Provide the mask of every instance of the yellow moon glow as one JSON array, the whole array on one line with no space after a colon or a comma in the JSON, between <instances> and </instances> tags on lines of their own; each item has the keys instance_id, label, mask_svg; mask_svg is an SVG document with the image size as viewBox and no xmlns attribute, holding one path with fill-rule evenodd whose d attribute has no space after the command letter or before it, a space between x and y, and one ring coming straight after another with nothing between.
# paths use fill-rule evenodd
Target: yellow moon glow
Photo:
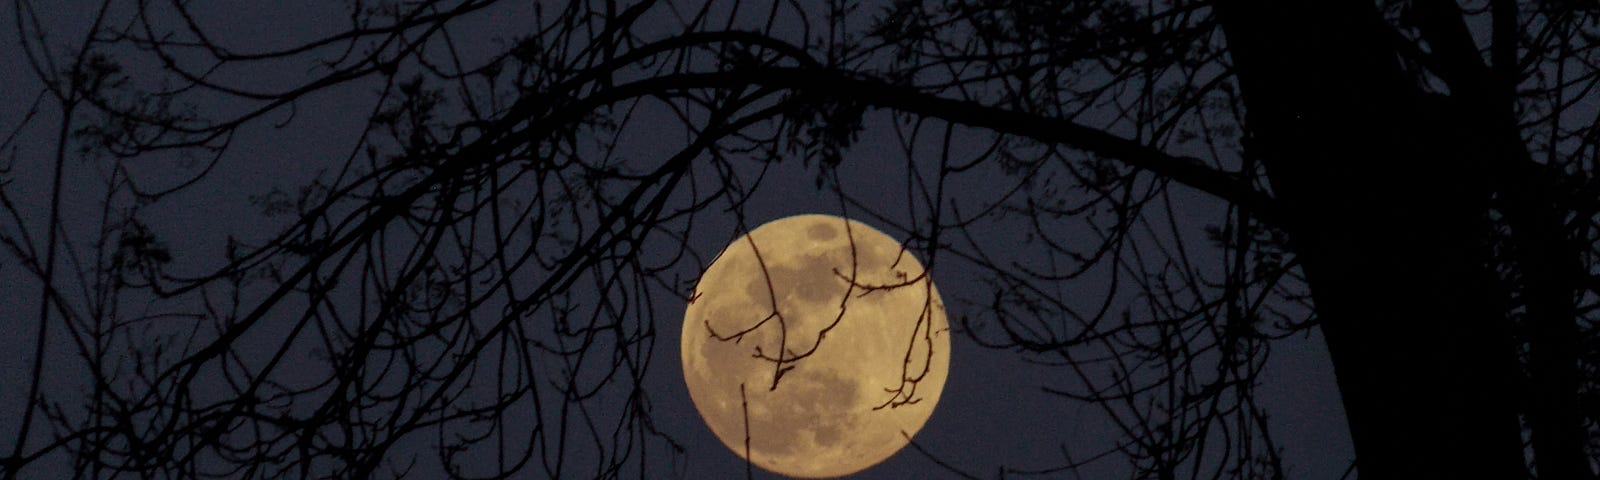
<instances>
[{"instance_id":1,"label":"yellow moon glow","mask_svg":"<svg viewBox=\"0 0 1600 480\"><path fill-rule=\"evenodd\" d=\"M713 432L733 451L744 458L748 439L749 461L764 469L793 477L836 477L852 474L881 462L905 446L931 415L948 376L950 342L944 305L922 265L893 238L865 224L830 215L798 215L766 223L726 247L700 278L685 316L680 350L685 379L694 404Z\"/></svg>"}]
</instances>

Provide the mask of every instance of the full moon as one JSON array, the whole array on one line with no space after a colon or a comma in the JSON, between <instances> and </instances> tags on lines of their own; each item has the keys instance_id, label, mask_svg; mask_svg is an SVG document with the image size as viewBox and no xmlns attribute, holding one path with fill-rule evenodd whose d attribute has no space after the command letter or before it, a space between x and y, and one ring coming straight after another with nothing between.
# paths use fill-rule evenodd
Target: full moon
<instances>
[{"instance_id":1,"label":"full moon","mask_svg":"<svg viewBox=\"0 0 1600 480\"><path fill-rule=\"evenodd\" d=\"M932 414L946 381L950 358L950 341L944 305L925 268L897 240L861 222L830 215L799 215L768 222L729 244L700 277L686 311L681 340L681 357L685 380L695 406L715 435L733 452L766 470L793 477L823 478L849 475L877 464L903 448Z\"/></svg>"}]
</instances>

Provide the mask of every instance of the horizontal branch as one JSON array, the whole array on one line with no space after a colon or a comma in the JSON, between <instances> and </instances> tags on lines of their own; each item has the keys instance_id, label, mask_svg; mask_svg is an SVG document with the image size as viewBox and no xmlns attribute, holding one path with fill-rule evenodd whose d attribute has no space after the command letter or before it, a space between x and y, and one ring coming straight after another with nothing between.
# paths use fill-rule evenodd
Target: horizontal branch
<instances>
[{"instance_id":1,"label":"horizontal branch","mask_svg":"<svg viewBox=\"0 0 1600 480\"><path fill-rule=\"evenodd\" d=\"M761 68L712 73L680 74L670 82L686 88L722 88L751 84L819 93L868 105L1029 138L1045 143L1064 145L1116 160L1210 194L1225 201L1250 209L1257 217L1270 222L1279 218L1272 197L1254 188L1240 175L1208 168L1201 159L1173 155L1147 145L1065 119L1023 112L942 97L918 91L914 87L893 85L885 82L860 78L841 71L800 68Z\"/></svg>"}]
</instances>

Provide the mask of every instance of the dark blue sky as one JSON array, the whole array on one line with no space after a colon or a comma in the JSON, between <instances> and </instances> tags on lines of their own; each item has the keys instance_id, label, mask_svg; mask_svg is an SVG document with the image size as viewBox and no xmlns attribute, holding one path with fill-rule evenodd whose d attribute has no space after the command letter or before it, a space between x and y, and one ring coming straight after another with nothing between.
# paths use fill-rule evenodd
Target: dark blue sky
<instances>
[{"instance_id":1,"label":"dark blue sky","mask_svg":"<svg viewBox=\"0 0 1600 480\"><path fill-rule=\"evenodd\" d=\"M265 239L287 224L288 218L263 218L250 200L275 188L292 189L338 166L355 145L380 83L360 81L306 97L293 110L275 111L241 132L212 173L191 188L141 212L141 217L176 253L175 272L194 275L219 265L226 238ZM950 464L988 479L1002 466L1025 469L1048 468L1064 462L1064 453L1080 460L1108 447L1121 438L1101 409L1046 393L1042 387L1068 387L1080 381L1070 369L1031 364L1016 352L986 349L956 334L950 374L940 405L915 441ZM1276 341L1257 389L1292 478L1333 479L1341 475L1352 458L1336 391L1320 337L1312 333ZM657 295L653 307L659 336L645 384L653 402L656 427L686 446L686 478L725 478L743 474L743 463L716 440L697 415L682 382L677 349L683 304L669 295ZM875 220L857 212L845 212L903 240L910 212L926 207L908 193L908 165L884 112L871 112L860 140L848 151L839 171L843 192L891 220ZM236 2L210 2L196 10L199 22L220 33L219 42L242 50L283 46L338 30L342 19L338 2ZM39 285L6 256L0 259L0 323L9 332L0 338L0 418L14 418L21 409L35 332ZM25 224L36 234L46 215L52 148L60 109L46 101L3 161L6 192L19 201ZM775 218L809 212L840 214L837 194L814 185L816 167L790 158L771 169L745 211L752 226ZM9 131L21 122L40 87L14 43L13 5L5 6L6 35L0 44L0 126ZM88 239L96 227L105 170L96 160L71 160L67 170L65 233L71 238ZM952 318L983 318L991 290L981 269L948 255L931 266ZM502 48L495 40L524 33L531 22L525 7L496 7L467 18L454 33L463 58L486 57ZM681 146L684 136L664 110L645 106L616 154L623 158L656 158ZM91 1L63 0L36 4L54 55L64 55L92 20ZM969 228L980 248L1024 264L1046 261L1027 247L1023 222L999 220ZM1223 221L1222 204L1177 185L1169 190L1177 206L1173 220L1197 239L1191 249L1215 257L1217 253L1199 240L1202 227ZM1019 180L990 163L947 185L948 196L971 206L997 200ZM943 478L951 475L908 448L858 478ZM151 185L170 184L201 165L192 159L153 157L133 162L133 177ZM708 260L737 232L729 215L706 215L686 240ZM266 88L304 81L304 64L221 72L225 81ZM1069 283L1066 297L1088 309L1107 295L1104 275ZM43 389L52 399L71 404L82 380L66 368ZM973 156L987 146L988 133L958 128L953 151ZM49 365L70 364L72 344L57 327L47 343ZM909 163L927 175L935 167L936 135L923 134L921 156ZM1110 459L1080 472L1083 478L1100 478L1126 469L1121 459ZM1064 238L1093 241L1082 225L1066 222L1051 227ZM61 463L47 462L27 472L32 478L54 478ZM0 445L8 453L17 423L0 420ZM392 456L432 455L423 442L392 451ZM185 308L182 304L152 300L141 306L152 310ZM692 279L692 265L682 264L677 273ZM9 218L0 221L6 234L17 231ZM222 112L244 104L204 105ZM1198 258L1196 263L1216 265L1217 258ZM944 125L932 121L927 131L940 132ZM76 240L78 249L90 248L89 240ZM277 326L259 333L269 339Z\"/></svg>"}]
</instances>

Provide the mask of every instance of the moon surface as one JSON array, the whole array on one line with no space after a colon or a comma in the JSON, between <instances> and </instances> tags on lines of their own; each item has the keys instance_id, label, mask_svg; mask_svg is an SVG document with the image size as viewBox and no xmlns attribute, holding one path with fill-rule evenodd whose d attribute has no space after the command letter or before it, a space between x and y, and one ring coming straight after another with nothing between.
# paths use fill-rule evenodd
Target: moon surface
<instances>
[{"instance_id":1,"label":"moon surface","mask_svg":"<svg viewBox=\"0 0 1600 480\"><path fill-rule=\"evenodd\" d=\"M920 263L893 238L863 223L831 215L798 215L772 221L733 241L704 272L687 307L681 339L681 356L686 384L700 415L725 446L763 469L793 477L822 478L848 475L875 465L902 449L932 414L947 379L951 344L943 301Z\"/></svg>"}]
</instances>

